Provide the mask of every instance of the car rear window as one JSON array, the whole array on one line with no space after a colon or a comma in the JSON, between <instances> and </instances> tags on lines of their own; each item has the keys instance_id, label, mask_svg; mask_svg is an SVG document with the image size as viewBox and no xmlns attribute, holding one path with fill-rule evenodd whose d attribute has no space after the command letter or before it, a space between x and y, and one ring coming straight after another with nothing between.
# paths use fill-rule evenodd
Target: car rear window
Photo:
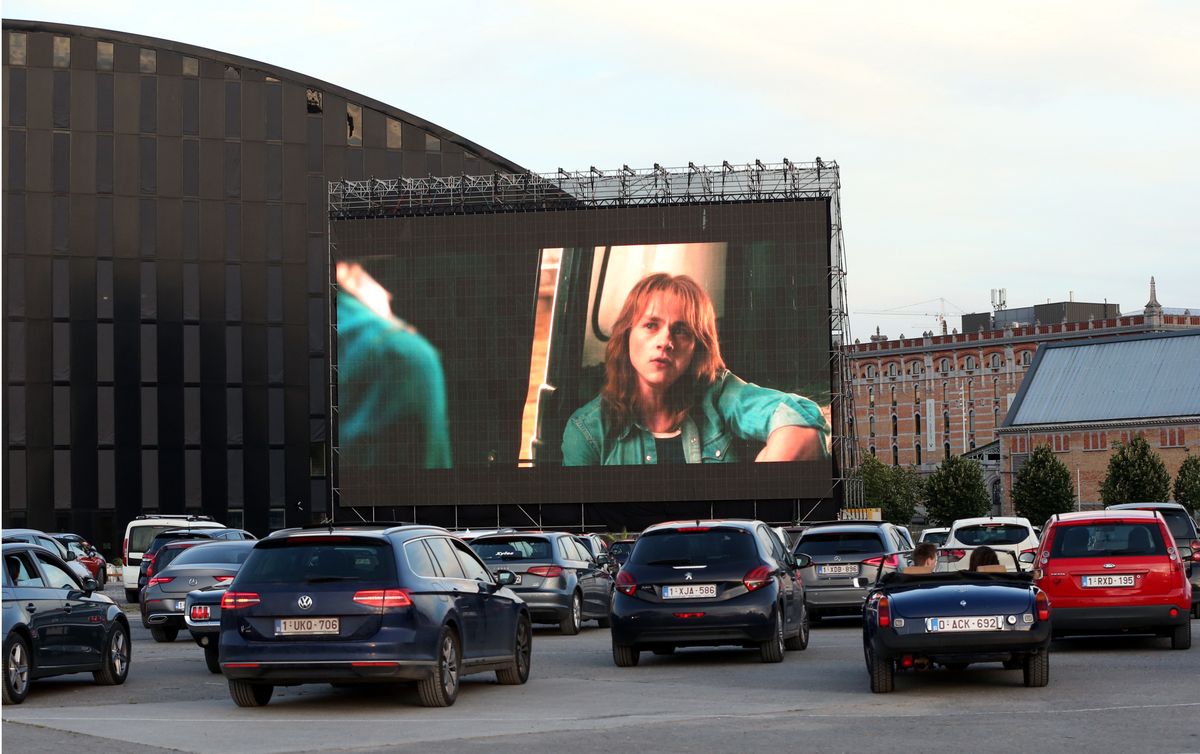
<instances>
[{"instance_id":1,"label":"car rear window","mask_svg":"<svg viewBox=\"0 0 1200 754\"><path fill-rule=\"evenodd\" d=\"M944 544L948 537L948 532L926 532L921 535L921 542L926 542L934 544L936 546L940 546Z\"/></svg>"},{"instance_id":2,"label":"car rear window","mask_svg":"<svg viewBox=\"0 0 1200 754\"><path fill-rule=\"evenodd\" d=\"M129 552L145 552L147 548L157 535L164 531L177 528L178 526L151 526L136 526L129 532Z\"/></svg>"},{"instance_id":3,"label":"car rear window","mask_svg":"<svg viewBox=\"0 0 1200 754\"><path fill-rule=\"evenodd\" d=\"M802 535L795 548L795 552L815 556L880 553L884 551L883 541L879 535L871 532L815 532Z\"/></svg>"},{"instance_id":4,"label":"car rear window","mask_svg":"<svg viewBox=\"0 0 1200 754\"><path fill-rule=\"evenodd\" d=\"M249 583L290 583L301 582L314 583L338 581L394 581L396 576L391 547L385 543L354 542L343 544L287 544L254 548L242 569L239 578Z\"/></svg>"},{"instance_id":5,"label":"car rear window","mask_svg":"<svg viewBox=\"0 0 1200 754\"><path fill-rule=\"evenodd\" d=\"M1166 555L1166 549L1160 527L1154 524L1112 523L1099 523L1087 525L1059 526L1055 529L1051 552L1052 557L1074 558L1083 557L1110 557L1156 555Z\"/></svg>"},{"instance_id":6,"label":"car rear window","mask_svg":"<svg viewBox=\"0 0 1200 754\"><path fill-rule=\"evenodd\" d=\"M534 537L509 537L501 539L490 539L483 541L477 540L471 543L472 549L484 560L490 562L506 562L528 560L553 560L553 555L550 541L544 538Z\"/></svg>"},{"instance_id":7,"label":"car rear window","mask_svg":"<svg viewBox=\"0 0 1200 754\"><path fill-rule=\"evenodd\" d=\"M190 547L173 547L160 550L155 560L155 569L160 572L177 560L180 556L187 552Z\"/></svg>"},{"instance_id":8,"label":"car rear window","mask_svg":"<svg viewBox=\"0 0 1200 754\"><path fill-rule=\"evenodd\" d=\"M1173 537L1180 546L1189 546L1188 542L1196 537L1196 527L1185 511L1174 509L1160 509L1159 511L1163 516Z\"/></svg>"},{"instance_id":9,"label":"car rear window","mask_svg":"<svg viewBox=\"0 0 1200 754\"><path fill-rule=\"evenodd\" d=\"M1018 524L979 524L964 526L956 529L954 533L955 540L960 544L968 546L1001 545L1010 545L1019 544L1030 536L1031 532L1029 528Z\"/></svg>"},{"instance_id":10,"label":"car rear window","mask_svg":"<svg viewBox=\"0 0 1200 754\"><path fill-rule=\"evenodd\" d=\"M757 560L758 554L753 535L747 531L739 529L717 529L693 531L664 530L645 534L638 540L629 559L632 565L708 565Z\"/></svg>"},{"instance_id":11,"label":"car rear window","mask_svg":"<svg viewBox=\"0 0 1200 754\"><path fill-rule=\"evenodd\" d=\"M611 545L609 549L610 553L615 556L626 556L632 549L632 543L618 542Z\"/></svg>"},{"instance_id":12,"label":"car rear window","mask_svg":"<svg viewBox=\"0 0 1200 754\"><path fill-rule=\"evenodd\" d=\"M173 562L177 565L206 564L240 564L245 562L253 548L249 546L233 546L222 543L220 544L205 544L182 550L181 554L175 557Z\"/></svg>"}]
</instances>

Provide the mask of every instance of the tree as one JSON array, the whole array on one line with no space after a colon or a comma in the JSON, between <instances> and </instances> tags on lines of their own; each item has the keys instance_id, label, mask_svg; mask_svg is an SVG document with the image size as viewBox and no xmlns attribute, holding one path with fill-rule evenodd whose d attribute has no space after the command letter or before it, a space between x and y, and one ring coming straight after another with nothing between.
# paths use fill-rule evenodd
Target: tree
<instances>
[{"instance_id":1,"label":"tree","mask_svg":"<svg viewBox=\"0 0 1200 754\"><path fill-rule=\"evenodd\" d=\"M1108 464L1107 474L1100 488L1101 500L1107 505L1135 502L1167 501L1170 493L1170 476L1163 461L1142 436L1135 436L1129 444L1116 443Z\"/></svg>"},{"instance_id":2,"label":"tree","mask_svg":"<svg viewBox=\"0 0 1200 754\"><path fill-rule=\"evenodd\" d=\"M1057 459L1048 445L1041 445L1036 447L1026 462L1017 473L1012 490L1013 505L1018 514L1029 519L1035 526L1039 526L1055 514L1070 511L1074 508L1075 492L1069 469Z\"/></svg>"},{"instance_id":3,"label":"tree","mask_svg":"<svg viewBox=\"0 0 1200 754\"><path fill-rule=\"evenodd\" d=\"M980 465L975 461L956 456L950 456L928 478L925 483L926 509L930 523L943 526L950 526L955 520L986 515L991 510L991 501L984 483Z\"/></svg>"},{"instance_id":4,"label":"tree","mask_svg":"<svg viewBox=\"0 0 1200 754\"><path fill-rule=\"evenodd\" d=\"M858 471L863 483L864 504L880 507L883 520L906 526L910 523L922 496L922 481L918 472L911 468L886 466L874 456L866 455Z\"/></svg>"},{"instance_id":5,"label":"tree","mask_svg":"<svg viewBox=\"0 0 1200 754\"><path fill-rule=\"evenodd\" d=\"M1194 515L1200 508L1200 456L1193 456L1189 454L1182 463L1180 467L1174 483L1173 494L1174 500L1184 506Z\"/></svg>"}]
</instances>

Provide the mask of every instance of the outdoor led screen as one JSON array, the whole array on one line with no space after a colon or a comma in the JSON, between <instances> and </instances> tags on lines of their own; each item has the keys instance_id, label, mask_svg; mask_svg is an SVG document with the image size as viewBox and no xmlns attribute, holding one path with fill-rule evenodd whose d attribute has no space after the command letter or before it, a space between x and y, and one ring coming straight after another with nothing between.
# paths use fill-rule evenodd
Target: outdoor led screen
<instances>
[{"instance_id":1,"label":"outdoor led screen","mask_svg":"<svg viewBox=\"0 0 1200 754\"><path fill-rule=\"evenodd\" d=\"M827 499L831 496L830 423L831 372L829 203L823 199L773 202L615 208L338 220L331 221L336 302L336 482L342 506Z\"/></svg>"}]
</instances>

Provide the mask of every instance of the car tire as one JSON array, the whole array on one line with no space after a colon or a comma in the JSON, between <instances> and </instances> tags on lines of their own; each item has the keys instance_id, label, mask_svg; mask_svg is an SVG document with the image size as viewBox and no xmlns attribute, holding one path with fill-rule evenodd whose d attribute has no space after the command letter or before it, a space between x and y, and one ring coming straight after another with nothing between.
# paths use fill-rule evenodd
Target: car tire
<instances>
[{"instance_id":1,"label":"car tire","mask_svg":"<svg viewBox=\"0 0 1200 754\"><path fill-rule=\"evenodd\" d=\"M659 645L652 649L653 654L660 656L670 656L674 654L676 650L676 647L672 645Z\"/></svg>"},{"instance_id":2,"label":"car tire","mask_svg":"<svg viewBox=\"0 0 1200 754\"><path fill-rule=\"evenodd\" d=\"M529 619L522 615L518 621L514 638L514 663L512 667L496 671L497 682L503 685L522 685L528 680L530 672L532 641L532 631Z\"/></svg>"},{"instance_id":3,"label":"car tire","mask_svg":"<svg viewBox=\"0 0 1200 754\"><path fill-rule=\"evenodd\" d=\"M216 642L203 647L206 665L210 673L217 674L221 673L221 669L219 659L219 648Z\"/></svg>"},{"instance_id":4,"label":"car tire","mask_svg":"<svg viewBox=\"0 0 1200 754\"><path fill-rule=\"evenodd\" d=\"M230 680L228 684L231 697L239 707L259 707L268 704L273 694L274 686L269 684L257 684L242 680Z\"/></svg>"},{"instance_id":5,"label":"car tire","mask_svg":"<svg viewBox=\"0 0 1200 754\"><path fill-rule=\"evenodd\" d=\"M2 696L4 704L21 704L28 695L33 668L29 642L19 633L12 633L6 638L3 649L4 657Z\"/></svg>"},{"instance_id":6,"label":"car tire","mask_svg":"<svg viewBox=\"0 0 1200 754\"><path fill-rule=\"evenodd\" d=\"M1185 650L1190 649L1192 642L1191 622L1189 621L1175 627L1171 634L1171 648L1175 650Z\"/></svg>"},{"instance_id":7,"label":"car tire","mask_svg":"<svg viewBox=\"0 0 1200 754\"><path fill-rule=\"evenodd\" d=\"M866 652L868 668L870 675L871 692L876 693L891 693L894 689L895 663L889 659L879 659L871 648L867 648Z\"/></svg>"},{"instance_id":8,"label":"car tire","mask_svg":"<svg viewBox=\"0 0 1200 754\"><path fill-rule=\"evenodd\" d=\"M578 592L572 594L570 607L567 616L559 622L559 627L561 635L575 635L580 632L582 620L582 599Z\"/></svg>"},{"instance_id":9,"label":"car tire","mask_svg":"<svg viewBox=\"0 0 1200 754\"><path fill-rule=\"evenodd\" d=\"M132 604L138 604L139 600L139 594L138 590L125 588L125 598L127 603Z\"/></svg>"},{"instance_id":10,"label":"car tire","mask_svg":"<svg viewBox=\"0 0 1200 754\"><path fill-rule=\"evenodd\" d=\"M124 683L128 674L131 656L131 646L128 628L122 622L115 622L106 639L101 656L103 663L100 669L92 672L95 683L102 685L120 685Z\"/></svg>"},{"instance_id":11,"label":"car tire","mask_svg":"<svg viewBox=\"0 0 1200 754\"><path fill-rule=\"evenodd\" d=\"M421 704L425 707L447 707L454 704L459 690L462 661L459 640L454 630L447 626L442 628L439 639L434 671L429 676L418 683L418 691Z\"/></svg>"},{"instance_id":12,"label":"car tire","mask_svg":"<svg viewBox=\"0 0 1200 754\"><path fill-rule=\"evenodd\" d=\"M789 638L785 641L785 649L789 651L801 651L806 649L808 645L810 636L810 625L808 612L805 608L802 613L800 624L800 628L796 636Z\"/></svg>"},{"instance_id":13,"label":"car tire","mask_svg":"<svg viewBox=\"0 0 1200 754\"><path fill-rule=\"evenodd\" d=\"M1045 651L1030 655L1025 658L1023 666L1024 686L1029 687L1044 687L1048 685L1049 679L1049 653Z\"/></svg>"},{"instance_id":14,"label":"car tire","mask_svg":"<svg viewBox=\"0 0 1200 754\"><path fill-rule=\"evenodd\" d=\"M759 644L760 656L761 661L765 663L777 663L783 661L785 649L785 643L781 608L777 608L774 614L771 638Z\"/></svg>"},{"instance_id":15,"label":"car tire","mask_svg":"<svg viewBox=\"0 0 1200 754\"><path fill-rule=\"evenodd\" d=\"M614 643L612 645L612 654L615 665L619 667L633 667L638 665L640 658L640 651L633 646Z\"/></svg>"},{"instance_id":16,"label":"car tire","mask_svg":"<svg viewBox=\"0 0 1200 754\"><path fill-rule=\"evenodd\" d=\"M178 633L178 629L173 628L159 627L150 627L151 635L155 642L162 643L170 643L176 640Z\"/></svg>"}]
</instances>

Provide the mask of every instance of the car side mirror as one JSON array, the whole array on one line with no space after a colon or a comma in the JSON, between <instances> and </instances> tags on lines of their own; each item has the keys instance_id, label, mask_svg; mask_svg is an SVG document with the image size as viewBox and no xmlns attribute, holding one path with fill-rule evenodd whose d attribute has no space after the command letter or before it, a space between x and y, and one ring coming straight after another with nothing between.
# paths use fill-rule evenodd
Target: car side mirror
<instances>
[{"instance_id":1,"label":"car side mirror","mask_svg":"<svg viewBox=\"0 0 1200 754\"><path fill-rule=\"evenodd\" d=\"M1025 552L1020 555L1018 559L1020 563L1025 564L1033 564L1036 558L1035 553L1029 552Z\"/></svg>"},{"instance_id":2,"label":"car side mirror","mask_svg":"<svg viewBox=\"0 0 1200 754\"><path fill-rule=\"evenodd\" d=\"M514 572L506 569L499 569L494 574L497 584L503 587L511 586L516 583L516 576Z\"/></svg>"},{"instance_id":3,"label":"car side mirror","mask_svg":"<svg viewBox=\"0 0 1200 754\"><path fill-rule=\"evenodd\" d=\"M1194 553L1192 547L1181 546L1176 549L1181 560L1185 561L1191 559Z\"/></svg>"},{"instance_id":4,"label":"car side mirror","mask_svg":"<svg viewBox=\"0 0 1200 754\"><path fill-rule=\"evenodd\" d=\"M595 562L600 565L608 565L612 563L611 557L605 552L600 552L595 557Z\"/></svg>"},{"instance_id":5,"label":"car side mirror","mask_svg":"<svg viewBox=\"0 0 1200 754\"><path fill-rule=\"evenodd\" d=\"M64 560L69 562L78 559L75 553L69 550L65 554Z\"/></svg>"},{"instance_id":6,"label":"car side mirror","mask_svg":"<svg viewBox=\"0 0 1200 754\"><path fill-rule=\"evenodd\" d=\"M82 579L82 588L85 595L89 595L99 590L99 585L97 579L90 577L86 577Z\"/></svg>"},{"instance_id":7,"label":"car side mirror","mask_svg":"<svg viewBox=\"0 0 1200 754\"><path fill-rule=\"evenodd\" d=\"M810 567L813 563L812 559L809 555L802 553L796 553L794 556L795 567L799 569Z\"/></svg>"}]
</instances>

